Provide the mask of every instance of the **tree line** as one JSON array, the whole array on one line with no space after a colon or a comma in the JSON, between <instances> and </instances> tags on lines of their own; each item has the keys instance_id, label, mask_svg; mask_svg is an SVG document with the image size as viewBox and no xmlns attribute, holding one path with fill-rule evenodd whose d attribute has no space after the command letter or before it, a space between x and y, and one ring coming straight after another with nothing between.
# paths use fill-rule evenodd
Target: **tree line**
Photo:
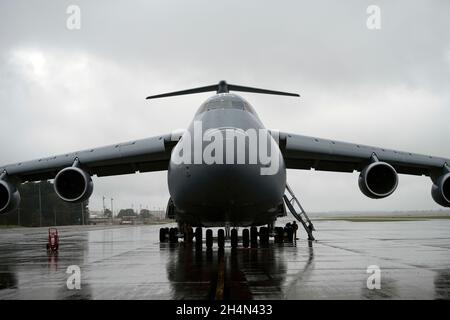
<instances>
[{"instance_id":1,"label":"tree line","mask_svg":"<svg viewBox=\"0 0 450 320\"><path fill-rule=\"evenodd\" d=\"M150 210L146 209L141 209L139 213L139 214L132 209L130 208L126 209L121 209L118 214L117 216L118 218L131 217L139 217L145 219L151 219L155 218L153 214L151 214Z\"/></svg>"},{"instance_id":2,"label":"tree line","mask_svg":"<svg viewBox=\"0 0 450 320\"><path fill-rule=\"evenodd\" d=\"M37 183L31 182L25 183L18 186L21 198L21 202L19 208L12 212L7 214L0 215L0 225L15 225L31 227L42 226L46 226L83 224L87 224L89 220L89 215L88 200L81 203L68 203L60 199L54 191L53 183L49 181L42 181Z\"/></svg>"}]
</instances>

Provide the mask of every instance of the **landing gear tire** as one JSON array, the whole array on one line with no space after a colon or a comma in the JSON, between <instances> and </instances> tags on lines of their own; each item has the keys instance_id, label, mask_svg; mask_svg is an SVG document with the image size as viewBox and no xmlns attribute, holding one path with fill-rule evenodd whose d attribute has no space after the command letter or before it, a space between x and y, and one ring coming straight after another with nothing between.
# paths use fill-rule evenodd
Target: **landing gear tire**
<instances>
[{"instance_id":1,"label":"landing gear tire","mask_svg":"<svg viewBox=\"0 0 450 320\"><path fill-rule=\"evenodd\" d=\"M172 243L177 243L178 241L178 228L170 228L169 231L169 242Z\"/></svg>"},{"instance_id":2,"label":"landing gear tire","mask_svg":"<svg viewBox=\"0 0 450 320\"><path fill-rule=\"evenodd\" d=\"M248 229L244 229L242 235L243 247L248 248L249 246L250 234Z\"/></svg>"},{"instance_id":3,"label":"landing gear tire","mask_svg":"<svg viewBox=\"0 0 450 320\"><path fill-rule=\"evenodd\" d=\"M211 229L207 229L206 232L206 245L207 249L211 249L213 245L213 233Z\"/></svg>"},{"instance_id":4,"label":"landing gear tire","mask_svg":"<svg viewBox=\"0 0 450 320\"><path fill-rule=\"evenodd\" d=\"M253 227L250 228L250 237L251 247L256 247L258 246L257 239L258 235L257 228L253 226Z\"/></svg>"},{"instance_id":5,"label":"landing gear tire","mask_svg":"<svg viewBox=\"0 0 450 320\"><path fill-rule=\"evenodd\" d=\"M275 230L275 243L283 243L283 239L284 231L282 227L276 227Z\"/></svg>"},{"instance_id":6,"label":"landing gear tire","mask_svg":"<svg viewBox=\"0 0 450 320\"><path fill-rule=\"evenodd\" d=\"M260 238L260 242L261 246L268 246L269 242L269 231L267 227L261 227L260 230L259 234Z\"/></svg>"},{"instance_id":7,"label":"landing gear tire","mask_svg":"<svg viewBox=\"0 0 450 320\"><path fill-rule=\"evenodd\" d=\"M202 246L202 229L201 227L197 227L195 231L195 242L196 248L201 248Z\"/></svg>"},{"instance_id":8,"label":"landing gear tire","mask_svg":"<svg viewBox=\"0 0 450 320\"><path fill-rule=\"evenodd\" d=\"M225 233L223 229L219 229L218 232L218 245L219 249L223 249L225 244Z\"/></svg>"},{"instance_id":9,"label":"landing gear tire","mask_svg":"<svg viewBox=\"0 0 450 320\"><path fill-rule=\"evenodd\" d=\"M167 238L167 229L165 228L160 228L159 237L160 242L166 242Z\"/></svg>"},{"instance_id":10,"label":"landing gear tire","mask_svg":"<svg viewBox=\"0 0 450 320\"><path fill-rule=\"evenodd\" d=\"M193 228L191 227L187 227L185 231L186 232L184 236L185 238L185 242L188 243L192 243L193 237Z\"/></svg>"},{"instance_id":11,"label":"landing gear tire","mask_svg":"<svg viewBox=\"0 0 450 320\"><path fill-rule=\"evenodd\" d=\"M238 245L238 233L237 229L232 229L231 232L231 246L232 248L236 248Z\"/></svg>"}]
</instances>

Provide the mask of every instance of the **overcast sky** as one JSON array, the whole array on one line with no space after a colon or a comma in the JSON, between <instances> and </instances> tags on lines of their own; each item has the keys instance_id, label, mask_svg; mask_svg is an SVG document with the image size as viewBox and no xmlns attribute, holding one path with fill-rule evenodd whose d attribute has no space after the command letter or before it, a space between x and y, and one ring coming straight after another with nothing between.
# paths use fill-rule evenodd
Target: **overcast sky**
<instances>
[{"instance_id":1,"label":"overcast sky","mask_svg":"<svg viewBox=\"0 0 450 320\"><path fill-rule=\"evenodd\" d=\"M450 159L450 1L424 1L210 1L185 0L141 1L32 1L0 0L0 165L167 133L175 129L187 127L198 107L210 93L148 101L144 99L147 95L211 84L223 79L231 83L301 93L301 99L245 93L240 94L252 104L267 127L295 133L446 157ZM357 184L357 174L288 170L288 180L308 211L439 209L430 196L431 182L429 178L400 175L398 190L387 199L373 200L362 195ZM114 208L165 207L169 196L166 171L94 179L94 192L91 198L91 209L101 209L103 196L116 199ZM381 30L369 30L366 25L368 15L366 9L373 3L381 8ZM81 29L67 29L68 5L77 5L81 11Z\"/></svg>"}]
</instances>

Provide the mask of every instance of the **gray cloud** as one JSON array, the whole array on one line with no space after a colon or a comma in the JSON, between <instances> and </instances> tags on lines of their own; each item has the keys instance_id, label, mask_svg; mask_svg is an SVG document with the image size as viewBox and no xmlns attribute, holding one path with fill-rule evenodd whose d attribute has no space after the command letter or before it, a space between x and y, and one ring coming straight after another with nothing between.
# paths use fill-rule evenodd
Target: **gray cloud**
<instances>
[{"instance_id":1,"label":"gray cloud","mask_svg":"<svg viewBox=\"0 0 450 320\"><path fill-rule=\"evenodd\" d=\"M381 9L382 30L371 31L366 28L367 7L373 1L317 2L283 1L263 4L259 1L134 1L75 1L1 1L0 6L0 140L2 164L160 134L187 126L198 106L209 94L187 96L149 102L144 100L145 95L213 83L223 78L233 83L300 92L302 99L243 94L255 107L267 127L303 134L450 157L449 143L450 71L450 4L446 1L377 1ZM398 191L387 199L375 201L365 198L357 189L357 174L349 174L289 171L288 179L310 210L383 209L418 209L439 208L430 197L430 182L427 178L401 176ZM168 197L165 172L96 179L92 206L99 209L103 195L117 199L117 207L165 205ZM69 31L66 27L66 8L71 3L81 7L81 31Z\"/></svg>"}]
</instances>

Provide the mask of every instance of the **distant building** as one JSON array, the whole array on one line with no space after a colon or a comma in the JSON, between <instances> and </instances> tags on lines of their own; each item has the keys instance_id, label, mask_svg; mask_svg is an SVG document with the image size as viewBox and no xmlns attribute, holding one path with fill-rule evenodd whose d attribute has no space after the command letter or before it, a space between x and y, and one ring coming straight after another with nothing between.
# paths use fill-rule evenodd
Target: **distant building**
<instances>
[{"instance_id":1,"label":"distant building","mask_svg":"<svg viewBox=\"0 0 450 320\"><path fill-rule=\"evenodd\" d=\"M125 224L129 224L133 225L136 224L137 220L138 220L138 216L125 216L125 215L121 217L121 219L120 224L124 225Z\"/></svg>"},{"instance_id":2,"label":"distant building","mask_svg":"<svg viewBox=\"0 0 450 320\"><path fill-rule=\"evenodd\" d=\"M155 210L150 210L150 214L154 216L155 218L160 219L165 219L165 210L159 209Z\"/></svg>"},{"instance_id":3,"label":"distant building","mask_svg":"<svg viewBox=\"0 0 450 320\"><path fill-rule=\"evenodd\" d=\"M103 211L99 210L90 210L90 217L94 218L98 218L103 217Z\"/></svg>"}]
</instances>

